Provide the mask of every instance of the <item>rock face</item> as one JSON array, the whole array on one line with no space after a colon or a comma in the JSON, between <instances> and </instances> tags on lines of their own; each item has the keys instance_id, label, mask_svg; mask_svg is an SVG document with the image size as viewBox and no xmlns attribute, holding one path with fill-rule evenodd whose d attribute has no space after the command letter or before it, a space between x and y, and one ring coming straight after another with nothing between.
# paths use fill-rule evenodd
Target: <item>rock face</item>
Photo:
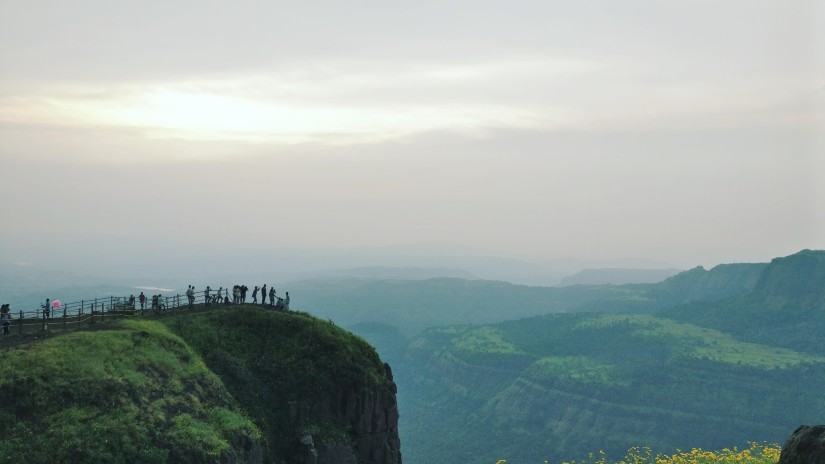
<instances>
[{"instance_id":1,"label":"rock face","mask_svg":"<svg viewBox=\"0 0 825 464\"><path fill-rule=\"evenodd\" d=\"M262 432L260 454L253 448L247 461L279 464L401 464L398 424L397 390L390 367L380 359L375 349L362 339L328 321L324 321L300 312L285 313L246 307L235 307L230 310L212 310L169 319L169 325L198 353L202 354L204 362L222 381L227 390ZM221 331L204 331L203 327L222 327Z\"/></svg>"},{"instance_id":2,"label":"rock face","mask_svg":"<svg viewBox=\"0 0 825 464\"><path fill-rule=\"evenodd\" d=\"M779 464L825 464L825 425L819 425L811 426L803 425L796 429L783 446L780 457Z\"/></svg>"},{"instance_id":3,"label":"rock face","mask_svg":"<svg viewBox=\"0 0 825 464\"><path fill-rule=\"evenodd\" d=\"M344 437L329 439L319 443L310 431L305 431L297 438L303 448L296 453L295 459L303 464L401 464L400 441L398 433L398 421L399 417L396 400L396 389L389 364L384 364L388 377L390 381L384 389L376 390L365 388L354 390L347 388L341 388L336 396L323 401L317 402L300 411L292 411L291 418L296 424L311 423L344 424L351 431Z\"/></svg>"}]
</instances>

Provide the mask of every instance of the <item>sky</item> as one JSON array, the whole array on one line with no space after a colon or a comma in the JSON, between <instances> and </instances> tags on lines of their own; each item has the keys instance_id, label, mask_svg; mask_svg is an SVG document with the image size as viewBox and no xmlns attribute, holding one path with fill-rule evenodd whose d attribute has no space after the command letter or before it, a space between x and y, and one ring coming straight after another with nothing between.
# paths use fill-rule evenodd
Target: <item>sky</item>
<instances>
[{"instance_id":1,"label":"sky","mask_svg":"<svg viewBox=\"0 0 825 464\"><path fill-rule=\"evenodd\" d=\"M183 242L211 248L235 244L262 248L345 249L443 243L523 258L647 259L679 268L728 262L762 262L807 248L825 249L825 8L821 2L789 0L673 1L505 1L453 0L404 2L166 1L0 1L0 239L0 263L28 262L27 250L66 246L63 237L109 237L133 244L131 253L163 252L156 246L142 251L147 241ZM79 251L93 257L94 246Z\"/></svg>"}]
</instances>

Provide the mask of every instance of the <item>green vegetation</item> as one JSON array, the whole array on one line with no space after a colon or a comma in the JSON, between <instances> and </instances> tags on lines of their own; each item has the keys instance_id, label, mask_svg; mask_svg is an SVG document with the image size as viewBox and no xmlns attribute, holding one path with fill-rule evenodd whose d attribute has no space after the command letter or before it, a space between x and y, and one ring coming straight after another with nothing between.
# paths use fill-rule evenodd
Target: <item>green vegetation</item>
<instances>
[{"instance_id":1,"label":"green vegetation","mask_svg":"<svg viewBox=\"0 0 825 464\"><path fill-rule=\"evenodd\" d=\"M779 459L781 448L778 444L750 443L749 447L741 450L735 447L731 449L727 448L715 451L704 450L700 448L695 448L690 451L681 451L671 454L656 454L649 447L633 447L626 452L624 457L617 460L609 459L603 450L597 453L590 453L587 458L579 461L561 461L565 464L776 464ZM495 464L504 464L510 461L501 458Z\"/></svg>"},{"instance_id":2,"label":"green vegetation","mask_svg":"<svg viewBox=\"0 0 825 464\"><path fill-rule=\"evenodd\" d=\"M330 442L351 444L354 439L352 425L362 411L354 407L347 410L352 417L336 417L341 402L359 396L373 399L374 392L392 387L386 370L373 348L362 339L326 322L303 313L283 313L250 307L224 306L205 311L199 310L162 315L147 315L145 319L116 320L71 333L5 339L4 368L0 374L0 462L52 463L57 462L244 462L256 456L267 463L303 452L298 437L311 432L316 445Z\"/></svg>"},{"instance_id":3,"label":"green vegetation","mask_svg":"<svg viewBox=\"0 0 825 464\"><path fill-rule=\"evenodd\" d=\"M252 443L260 439L260 431L232 399L217 376L210 372L196 353L162 324L154 321L127 321L105 330L72 333L6 350L3 358L4 368L0 373L0 428L3 432L0 442L0 462L64 462L202 462L227 458L232 452L232 443Z\"/></svg>"},{"instance_id":4,"label":"green vegetation","mask_svg":"<svg viewBox=\"0 0 825 464\"><path fill-rule=\"evenodd\" d=\"M352 440L351 432L331 417L327 420L319 419L319 411L329 406L329 410L336 410L343 391L352 392L376 391L388 387L388 376L383 364L374 349L362 339L330 323L299 312L283 313L245 306L230 306L204 312L184 313L162 318L164 322L196 351L201 353L207 366L221 378L230 394L239 401L263 433L264 461L269 462L276 456L290 455L295 452L296 436L302 432L311 432L316 443Z\"/></svg>"},{"instance_id":5,"label":"green vegetation","mask_svg":"<svg viewBox=\"0 0 825 464\"><path fill-rule=\"evenodd\" d=\"M377 348L405 355L393 363L402 417L401 429L407 463L442 461L487 464L489 456L506 456L509 462L559 462L563 459L586 459L590 450L602 448L612 457L620 456L631 446L642 443L671 456L680 449L719 449L733 445L742 447L755 440L782 443L799 424L820 423L825 415L825 402L820 393L825 380L825 251L805 251L764 264L735 264L689 270L657 284L587 287L576 288L576 293L543 294L544 314L513 321L503 309L498 323L463 318L459 324L431 327L407 342L381 338ZM510 301L521 302L523 288L515 290ZM464 305L465 314L472 314L472 307Z\"/></svg>"}]
</instances>

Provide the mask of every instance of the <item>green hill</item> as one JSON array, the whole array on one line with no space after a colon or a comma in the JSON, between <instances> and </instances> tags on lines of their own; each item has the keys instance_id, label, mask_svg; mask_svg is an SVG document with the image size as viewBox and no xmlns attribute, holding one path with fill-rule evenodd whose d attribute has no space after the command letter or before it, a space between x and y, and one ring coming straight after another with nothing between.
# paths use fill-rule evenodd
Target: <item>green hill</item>
<instances>
[{"instance_id":1,"label":"green hill","mask_svg":"<svg viewBox=\"0 0 825 464\"><path fill-rule=\"evenodd\" d=\"M588 451L603 450L617 459L631 446L650 446L662 453L699 446L708 449L747 445L747 441L781 441L800 423L820 421L825 413L825 401L818 392L825 379L825 357L740 341L726 333L648 315L569 314L545 316L482 326L462 326L431 329L412 341L407 353L407 371L398 378L415 384L401 392L409 395L411 428L404 437L412 462L441 461L475 463L489 462L489 456L506 456L509 462L538 462L585 457Z\"/></svg>"},{"instance_id":2,"label":"green hill","mask_svg":"<svg viewBox=\"0 0 825 464\"><path fill-rule=\"evenodd\" d=\"M775 259L763 267L751 292L715 301L682 305L663 310L660 314L675 319L728 332L744 340L803 351L816 354L825 354L825 346L822 342L822 337L825 332L825 251L804 250L793 255Z\"/></svg>"},{"instance_id":3,"label":"green hill","mask_svg":"<svg viewBox=\"0 0 825 464\"><path fill-rule=\"evenodd\" d=\"M248 307L223 306L219 309L186 311L152 320L136 319L94 325L95 330L81 330L73 333L4 338L4 369L0 371L0 462L301 462L313 453L320 463L348 459L380 464L400 462L395 391L391 373L365 341L331 324L301 313L283 313Z\"/></svg>"},{"instance_id":4,"label":"green hill","mask_svg":"<svg viewBox=\"0 0 825 464\"><path fill-rule=\"evenodd\" d=\"M492 456L506 457L509 462L538 462L582 458L589 452L603 449L617 459L631 446L651 446L659 451L673 453L676 449L746 447L749 441L781 442L801 423L820 423L825 415L825 402L819 393L825 378L825 350L821 341L825 328L825 251L805 251L767 263L723 265L707 271L697 267L658 284L621 286L609 297L570 305L581 312L553 314L483 325L458 325L431 328L408 342L403 362L395 361L404 415L403 432L407 462L420 463L441 460L482 464ZM398 352L398 343L384 337L378 348Z\"/></svg>"}]
</instances>

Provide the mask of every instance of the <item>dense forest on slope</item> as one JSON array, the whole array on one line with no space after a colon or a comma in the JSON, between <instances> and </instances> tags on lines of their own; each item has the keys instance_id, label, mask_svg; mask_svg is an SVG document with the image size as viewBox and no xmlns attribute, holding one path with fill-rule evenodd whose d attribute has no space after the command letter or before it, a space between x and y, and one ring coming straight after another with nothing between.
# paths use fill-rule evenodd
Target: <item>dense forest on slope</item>
<instances>
[{"instance_id":1,"label":"dense forest on slope","mask_svg":"<svg viewBox=\"0 0 825 464\"><path fill-rule=\"evenodd\" d=\"M800 423L820 421L825 415L825 401L818 392L825 379L825 357L741 341L723 332L647 315L560 314L489 325L430 329L410 343L406 356L407 371L398 377L415 384L404 387L405 402L415 406L411 419L422 421L403 437L414 454L412 463L447 457L450 462L484 462L483 456L507 456L517 462L539 462L581 456L601 448L617 457L631 446L644 445L666 452L694 447L719 448L735 444L743 447L748 441L781 440Z\"/></svg>"}]
</instances>

